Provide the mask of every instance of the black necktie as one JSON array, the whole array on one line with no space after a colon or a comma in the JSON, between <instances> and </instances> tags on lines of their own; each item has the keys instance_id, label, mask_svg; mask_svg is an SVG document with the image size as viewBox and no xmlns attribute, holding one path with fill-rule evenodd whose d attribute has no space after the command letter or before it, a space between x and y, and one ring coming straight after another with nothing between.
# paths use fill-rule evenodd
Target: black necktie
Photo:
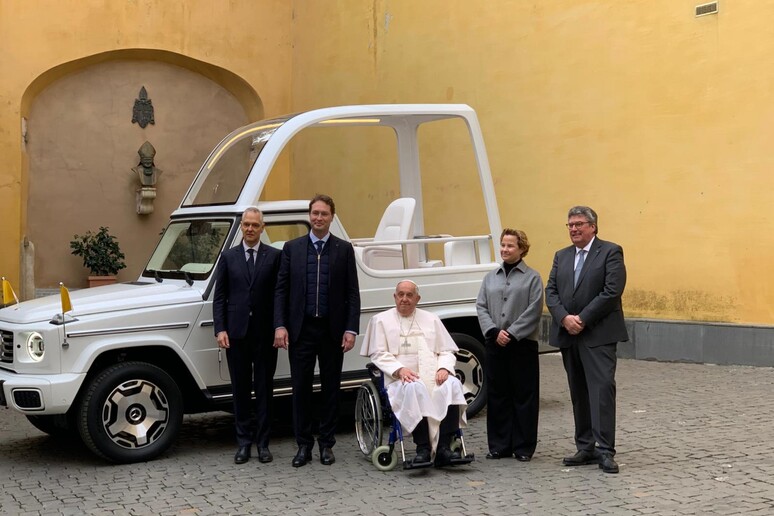
<instances>
[{"instance_id":1,"label":"black necktie","mask_svg":"<svg viewBox=\"0 0 774 516\"><path fill-rule=\"evenodd\" d=\"M249 255L247 262L248 273L248 277L250 281L252 281L255 267L255 255L254 257L255 250L252 248L248 248L247 251Z\"/></svg>"},{"instance_id":2,"label":"black necktie","mask_svg":"<svg viewBox=\"0 0 774 516\"><path fill-rule=\"evenodd\" d=\"M318 254L321 254L324 243L324 241L322 240L318 240L315 244Z\"/></svg>"}]
</instances>

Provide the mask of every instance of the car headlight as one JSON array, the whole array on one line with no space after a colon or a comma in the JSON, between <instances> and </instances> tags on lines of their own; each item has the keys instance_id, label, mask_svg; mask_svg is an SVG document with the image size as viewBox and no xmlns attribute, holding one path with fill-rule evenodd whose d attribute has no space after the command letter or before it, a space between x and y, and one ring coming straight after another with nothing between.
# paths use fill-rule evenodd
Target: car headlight
<instances>
[{"instance_id":1,"label":"car headlight","mask_svg":"<svg viewBox=\"0 0 774 516\"><path fill-rule=\"evenodd\" d=\"M26 342L27 353L33 361L38 362L43 359L45 352L45 347L43 337L38 332L33 332L28 335Z\"/></svg>"}]
</instances>

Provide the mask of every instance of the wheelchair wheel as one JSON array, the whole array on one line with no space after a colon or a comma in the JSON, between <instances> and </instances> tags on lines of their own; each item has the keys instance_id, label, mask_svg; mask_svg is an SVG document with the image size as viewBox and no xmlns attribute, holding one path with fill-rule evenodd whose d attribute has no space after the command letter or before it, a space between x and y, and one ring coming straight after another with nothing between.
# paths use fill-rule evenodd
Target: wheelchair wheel
<instances>
[{"instance_id":1,"label":"wheelchair wheel","mask_svg":"<svg viewBox=\"0 0 774 516\"><path fill-rule=\"evenodd\" d=\"M382 444L383 430L382 408L378 391L376 387L371 381L362 385L358 388L355 410L355 429L356 435L360 449L365 456L370 457L376 448Z\"/></svg>"},{"instance_id":2,"label":"wheelchair wheel","mask_svg":"<svg viewBox=\"0 0 774 516\"><path fill-rule=\"evenodd\" d=\"M377 469L381 471L390 471L395 468L398 463L398 455L397 451L393 446L392 452L390 452L390 446L384 445L376 448L372 455L372 462Z\"/></svg>"}]
</instances>

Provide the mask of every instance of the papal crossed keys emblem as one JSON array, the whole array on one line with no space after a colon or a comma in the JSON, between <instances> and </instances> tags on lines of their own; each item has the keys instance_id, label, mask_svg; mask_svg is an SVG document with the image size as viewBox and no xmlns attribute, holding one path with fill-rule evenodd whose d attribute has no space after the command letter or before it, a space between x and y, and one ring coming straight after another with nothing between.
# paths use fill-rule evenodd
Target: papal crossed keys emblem
<instances>
[{"instance_id":1,"label":"papal crossed keys emblem","mask_svg":"<svg viewBox=\"0 0 774 516\"><path fill-rule=\"evenodd\" d=\"M143 85L139 93L139 98L135 99L133 111L132 123L138 123L141 128L145 128L149 123L155 125L154 114L154 110L151 99L148 99L147 92Z\"/></svg>"}]
</instances>

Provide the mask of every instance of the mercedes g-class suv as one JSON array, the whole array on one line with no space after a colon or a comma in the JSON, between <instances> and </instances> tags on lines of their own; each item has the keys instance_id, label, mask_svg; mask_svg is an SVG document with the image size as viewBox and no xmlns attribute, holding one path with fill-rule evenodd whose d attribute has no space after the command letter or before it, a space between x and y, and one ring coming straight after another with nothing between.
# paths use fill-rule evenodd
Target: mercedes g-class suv
<instances>
[{"instance_id":1,"label":"mercedes g-class suv","mask_svg":"<svg viewBox=\"0 0 774 516\"><path fill-rule=\"evenodd\" d=\"M92 451L111 462L126 463L152 459L166 450L177 436L184 413L231 409L229 370L213 335L212 304L215 270L221 251L240 242L240 216L246 207L256 205L263 211L266 228L261 238L274 247L309 231L308 200L264 200L267 177L298 133L331 131L338 137L377 127L389 137L390 163L396 171L394 195L382 196L387 208L373 200L379 196L365 195L356 213L337 213L330 231L355 245L362 302L361 328L364 332L371 315L393 306L392 293L398 280L409 277L421 287L421 307L439 314L459 346L457 374L465 386L471 416L480 410L485 402L483 339L476 318L475 301L482 277L496 265L494 252L501 227L487 156L476 114L468 105L344 105L264 120L238 129L224 138L209 155L171 219L141 275L135 281L71 292L72 310L63 313L58 295L32 300L0 309L0 405L22 412L36 428L51 434L68 433L78 435ZM468 168L478 175L480 190L460 193L471 202L455 204L454 218L425 213L427 189L444 189L419 172L435 167L426 161L434 156L447 161L455 152L442 150L443 144L464 150ZM345 358L341 389L355 389L367 379L366 358L358 355L360 343ZM360 221L365 213L375 209L384 214L375 230L367 237L351 238L341 218ZM291 393L287 354L281 350L275 378L275 397ZM435 181L447 182L456 172L435 170ZM479 222L478 234L454 234ZM292 176L294 159L281 159ZM347 145L364 141L356 133ZM445 132L449 125L457 131L453 137ZM346 153L338 152L335 159L347 160ZM432 234L425 230L431 218Z\"/></svg>"}]
</instances>

